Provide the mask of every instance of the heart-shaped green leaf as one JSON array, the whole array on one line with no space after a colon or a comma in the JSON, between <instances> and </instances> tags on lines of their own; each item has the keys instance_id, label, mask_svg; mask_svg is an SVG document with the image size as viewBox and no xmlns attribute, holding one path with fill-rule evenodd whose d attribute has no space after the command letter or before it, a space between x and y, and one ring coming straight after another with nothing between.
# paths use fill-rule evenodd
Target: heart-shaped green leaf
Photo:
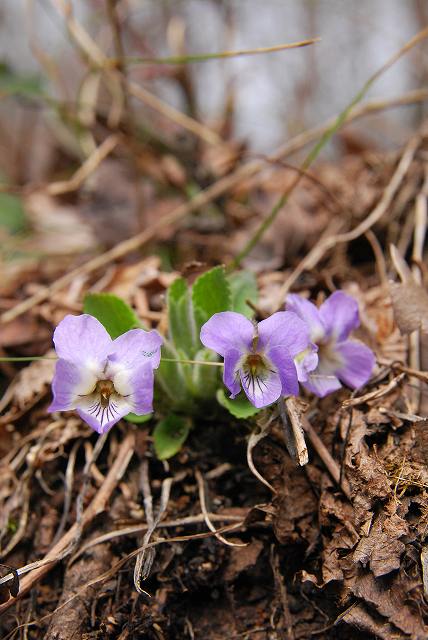
<instances>
[{"instance_id":1,"label":"heart-shaped green leaf","mask_svg":"<svg viewBox=\"0 0 428 640\"><path fill-rule=\"evenodd\" d=\"M239 419L247 419L257 414L260 410L251 404L243 393L233 400L227 397L223 389L218 389L216 396L218 403L230 412L233 416Z\"/></svg>"},{"instance_id":2,"label":"heart-shaped green leaf","mask_svg":"<svg viewBox=\"0 0 428 640\"><path fill-rule=\"evenodd\" d=\"M132 308L120 298L113 294L107 293L90 293L85 296L83 308L85 313L92 315L101 322L113 339L126 332L131 329L141 327L141 323Z\"/></svg>"}]
</instances>

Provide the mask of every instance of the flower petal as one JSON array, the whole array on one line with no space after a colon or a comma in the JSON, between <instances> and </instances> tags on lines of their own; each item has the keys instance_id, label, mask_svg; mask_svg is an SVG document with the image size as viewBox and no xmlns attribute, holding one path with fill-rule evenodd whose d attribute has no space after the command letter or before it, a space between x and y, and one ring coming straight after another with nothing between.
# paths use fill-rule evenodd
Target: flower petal
<instances>
[{"instance_id":1,"label":"flower petal","mask_svg":"<svg viewBox=\"0 0 428 640\"><path fill-rule=\"evenodd\" d=\"M281 381L282 389L282 395L298 395L299 391L298 378L295 363L291 355L282 347L275 347L270 350L269 355L272 362L278 372Z\"/></svg>"},{"instance_id":2,"label":"flower petal","mask_svg":"<svg viewBox=\"0 0 428 640\"><path fill-rule=\"evenodd\" d=\"M253 337L255 332L254 327L250 320L241 314L235 312L227 311L214 314L201 328L200 338L203 345L215 351L219 354L224 357L226 352L232 349L238 349L241 354L248 351L250 349Z\"/></svg>"},{"instance_id":3,"label":"flower petal","mask_svg":"<svg viewBox=\"0 0 428 640\"><path fill-rule=\"evenodd\" d=\"M333 338L329 341L319 345L318 354L318 366L308 375L308 379L303 383L306 388L318 396L322 397L342 387L337 376L337 372L344 362L343 358L337 348L337 344Z\"/></svg>"},{"instance_id":4,"label":"flower petal","mask_svg":"<svg viewBox=\"0 0 428 640\"><path fill-rule=\"evenodd\" d=\"M128 370L138 368L142 362L149 362L152 368L158 368L160 361L160 348L163 342L162 338L156 330L146 331L142 329L132 329L121 335L112 342L108 358L108 374L114 377L116 373L122 370Z\"/></svg>"},{"instance_id":5,"label":"flower petal","mask_svg":"<svg viewBox=\"0 0 428 640\"><path fill-rule=\"evenodd\" d=\"M318 347L314 344L311 343L308 348L304 351L298 354L294 359L295 367L296 365L297 374L299 382L305 382L308 378L309 374L315 370L318 365L319 361L318 352Z\"/></svg>"},{"instance_id":6,"label":"flower petal","mask_svg":"<svg viewBox=\"0 0 428 640\"><path fill-rule=\"evenodd\" d=\"M375 356L369 347L359 342L353 340L349 340L342 343L337 344L336 347L343 361L342 367L336 371L337 376L348 386L355 389L366 384L372 373L375 362Z\"/></svg>"},{"instance_id":7,"label":"flower petal","mask_svg":"<svg viewBox=\"0 0 428 640\"><path fill-rule=\"evenodd\" d=\"M240 371L241 383L245 393L250 401L255 407L260 408L267 406L278 400L282 392L282 384L278 372L274 371L270 371L262 377L252 377L243 373L242 368Z\"/></svg>"},{"instance_id":8,"label":"flower petal","mask_svg":"<svg viewBox=\"0 0 428 640\"><path fill-rule=\"evenodd\" d=\"M101 407L96 397L93 394L80 399L77 408L78 415L93 429L100 434L104 434L125 415L132 411L132 407L127 398L117 395L111 396L110 401L107 407Z\"/></svg>"},{"instance_id":9,"label":"flower petal","mask_svg":"<svg viewBox=\"0 0 428 640\"><path fill-rule=\"evenodd\" d=\"M126 399L131 408L129 410L138 415L144 415L153 412L153 398L154 376L153 367L151 362L144 362L134 369L123 369L116 374L113 382L117 393Z\"/></svg>"},{"instance_id":10,"label":"flower petal","mask_svg":"<svg viewBox=\"0 0 428 640\"><path fill-rule=\"evenodd\" d=\"M258 330L259 340L257 350L266 350L266 354L270 357L270 349L274 347L281 346L286 348L289 354L293 357L307 348L309 344L309 329L306 323L294 313L287 311L275 313L265 320L261 321L258 325Z\"/></svg>"},{"instance_id":11,"label":"flower petal","mask_svg":"<svg viewBox=\"0 0 428 640\"><path fill-rule=\"evenodd\" d=\"M48 410L50 412L74 409L80 395L84 395L91 394L97 382L97 377L90 370L83 367L79 367L75 364L67 360L59 359L56 364L55 374L52 383L53 400Z\"/></svg>"},{"instance_id":12,"label":"flower petal","mask_svg":"<svg viewBox=\"0 0 428 640\"><path fill-rule=\"evenodd\" d=\"M108 351L111 347L112 341L108 333L101 323L93 317L87 314L83 314L79 316L68 315L59 323L54 332L53 339L58 357L76 364L85 366L97 375L101 375L105 362Z\"/></svg>"},{"instance_id":13,"label":"flower petal","mask_svg":"<svg viewBox=\"0 0 428 640\"><path fill-rule=\"evenodd\" d=\"M319 311L320 317L326 328L326 335L334 337L338 341L342 341L346 339L352 330L358 327L360 323L358 305L357 301L353 297L348 295L341 291L336 291L321 305Z\"/></svg>"},{"instance_id":14,"label":"flower petal","mask_svg":"<svg viewBox=\"0 0 428 640\"><path fill-rule=\"evenodd\" d=\"M295 313L308 324L310 331L310 337L312 341L316 342L322 339L325 334L325 328L320 317L320 313L316 305L299 295L295 294L288 294L286 301L286 310Z\"/></svg>"},{"instance_id":15,"label":"flower petal","mask_svg":"<svg viewBox=\"0 0 428 640\"><path fill-rule=\"evenodd\" d=\"M337 377L333 374L321 374L316 370L308 376L308 380L303 383L303 385L306 389L319 397L323 397L341 388L341 384Z\"/></svg>"},{"instance_id":16,"label":"flower petal","mask_svg":"<svg viewBox=\"0 0 428 640\"><path fill-rule=\"evenodd\" d=\"M234 399L241 389L241 386L238 368L239 362L242 355L238 349L231 349L224 355L224 362L223 381L225 385L231 393L231 398Z\"/></svg>"}]
</instances>

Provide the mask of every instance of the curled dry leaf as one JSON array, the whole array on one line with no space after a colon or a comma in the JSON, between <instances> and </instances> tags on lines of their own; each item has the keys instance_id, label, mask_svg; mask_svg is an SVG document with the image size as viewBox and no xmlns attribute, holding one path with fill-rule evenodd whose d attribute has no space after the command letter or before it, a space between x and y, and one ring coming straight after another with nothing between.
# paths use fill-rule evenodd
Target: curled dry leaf
<instances>
[{"instance_id":1,"label":"curled dry leaf","mask_svg":"<svg viewBox=\"0 0 428 640\"><path fill-rule=\"evenodd\" d=\"M390 282L390 291L396 323L402 333L407 334L420 328L423 333L428 333L428 294L423 286L416 283L407 264L398 252L398 250L392 245L390 250L392 260L401 280L401 284Z\"/></svg>"},{"instance_id":2,"label":"curled dry leaf","mask_svg":"<svg viewBox=\"0 0 428 640\"><path fill-rule=\"evenodd\" d=\"M28 403L32 402L35 398L43 393L51 383L54 373L55 363L54 359L47 359L32 362L21 371L17 379L14 391L14 399L20 409L25 408ZM53 350L45 355L53 357Z\"/></svg>"}]
</instances>

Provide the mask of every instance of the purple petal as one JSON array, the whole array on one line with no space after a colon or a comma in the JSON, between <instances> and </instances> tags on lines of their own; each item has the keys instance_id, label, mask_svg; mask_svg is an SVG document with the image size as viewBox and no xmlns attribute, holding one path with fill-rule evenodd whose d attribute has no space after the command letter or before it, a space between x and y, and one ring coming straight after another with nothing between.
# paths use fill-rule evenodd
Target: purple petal
<instances>
[{"instance_id":1,"label":"purple petal","mask_svg":"<svg viewBox=\"0 0 428 640\"><path fill-rule=\"evenodd\" d=\"M310 331L310 337L312 341L316 342L322 339L325 334L325 328L320 317L320 313L316 305L299 295L295 294L288 294L286 301L286 310L295 313L308 324Z\"/></svg>"},{"instance_id":2,"label":"purple petal","mask_svg":"<svg viewBox=\"0 0 428 640\"><path fill-rule=\"evenodd\" d=\"M317 367L319 362L318 351L318 347L311 343L307 349L303 352L297 355L294 359L294 361L296 368L299 382L306 382L310 373L314 371Z\"/></svg>"},{"instance_id":3,"label":"purple petal","mask_svg":"<svg viewBox=\"0 0 428 640\"><path fill-rule=\"evenodd\" d=\"M144 415L153 412L153 398L154 376L153 368L150 363L144 363L133 371L129 379L129 384L132 390L132 392L128 400L132 405L131 411L138 415Z\"/></svg>"},{"instance_id":4,"label":"purple petal","mask_svg":"<svg viewBox=\"0 0 428 640\"><path fill-rule=\"evenodd\" d=\"M287 311L275 313L265 320L261 321L258 325L258 336L259 334L258 350L265 350L270 358L270 350L274 347L281 346L285 348L292 357L305 350L309 344L309 329L306 323L302 320L294 313Z\"/></svg>"},{"instance_id":5,"label":"purple petal","mask_svg":"<svg viewBox=\"0 0 428 640\"><path fill-rule=\"evenodd\" d=\"M53 339L58 357L69 361L79 365L87 365L93 370L102 370L104 366L106 357L108 352L111 347L112 341L108 333L101 323L93 317L87 314L77 316L68 315L59 323L54 332Z\"/></svg>"},{"instance_id":6,"label":"purple petal","mask_svg":"<svg viewBox=\"0 0 428 640\"><path fill-rule=\"evenodd\" d=\"M298 395L299 389L296 367L292 356L282 347L274 347L269 351L269 356L272 362L278 371L282 387L281 395Z\"/></svg>"},{"instance_id":7,"label":"purple petal","mask_svg":"<svg viewBox=\"0 0 428 640\"><path fill-rule=\"evenodd\" d=\"M242 354L250 349L255 331L253 325L249 319L239 313L227 311L214 314L201 328L200 338L203 345L215 351L219 354L224 357L226 353L232 349L237 349Z\"/></svg>"},{"instance_id":8,"label":"purple petal","mask_svg":"<svg viewBox=\"0 0 428 640\"><path fill-rule=\"evenodd\" d=\"M308 380L302 384L306 389L319 397L323 397L341 388L341 383L335 375L321 374L316 370L308 376Z\"/></svg>"},{"instance_id":9,"label":"purple petal","mask_svg":"<svg viewBox=\"0 0 428 640\"><path fill-rule=\"evenodd\" d=\"M336 372L337 376L348 386L354 389L358 388L366 384L372 373L375 362L375 356L369 347L357 341L350 340L336 345L337 350L343 360L343 364Z\"/></svg>"},{"instance_id":10,"label":"purple petal","mask_svg":"<svg viewBox=\"0 0 428 640\"><path fill-rule=\"evenodd\" d=\"M66 360L60 359L56 364L55 374L52 383L53 400L48 410L50 412L74 409L80 395L86 395L92 393L98 378L88 369L80 367L73 363Z\"/></svg>"},{"instance_id":11,"label":"purple petal","mask_svg":"<svg viewBox=\"0 0 428 640\"><path fill-rule=\"evenodd\" d=\"M278 400L282 392L282 385L280 377L277 372L268 372L267 376L263 379L257 378L244 377L242 370L240 372L242 386L249 400L255 407L260 408L267 406Z\"/></svg>"},{"instance_id":12,"label":"purple petal","mask_svg":"<svg viewBox=\"0 0 428 640\"><path fill-rule=\"evenodd\" d=\"M326 335L334 337L338 341L342 341L346 339L352 330L358 327L360 323L358 305L357 300L341 291L335 291L320 307L319 312L326 329Z\"/></svg>"},{"instance_id":13,"label":"purple petal","mask_svg":"<svg viewBox=\"0 0 428 640\"><path fill-rule=\"evenodd\" d=\"M163 342L162 338L156 330L146 331L142 329L133 329L121 335L112 342L108 357L109 367L109 374L114 375L119 370L125 369L129 370L138 367L143 361L150 362L153 369L159 366L161 352L160 348Z\"/></svg>"},{"instance_id":14,"label":"purple petal","mask_svg":"<svg viewBox=\"0 0 428 640\"><path fill-rule=\"evenodd\" d=\"M119 397L115 399L114 411L107 411L107 408L101 409L94 413L90 411L91 403L91 399L87 397L87 398L81 400L77 409L78 415L93 429L100 434L104 434L122 418L132 410L131 404L124 398Z\"/></svg>"},{"instance_id":15,"label":"purple petal","mask_svg":"<svg viewBox=\"0 0 428 640\"><path fill-rule=\"evenodd\" d=\"M225 385L230 391L232 400L240 392L241 388L239 373L237 376L237 369L242 353L237 349L231 349L224 355L224 362L223 381Z\"/></svg>"}]
</instances>

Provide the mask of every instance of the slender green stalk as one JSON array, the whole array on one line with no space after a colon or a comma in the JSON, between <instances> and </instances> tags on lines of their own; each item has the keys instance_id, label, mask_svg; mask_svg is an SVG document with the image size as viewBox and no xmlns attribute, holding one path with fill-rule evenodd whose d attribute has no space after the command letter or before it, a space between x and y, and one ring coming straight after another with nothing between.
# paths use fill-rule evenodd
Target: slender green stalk
<instances>
[{"instance_id":1,"label":"slender green stalk","mask_svg":"<svg viewBox=\"0 0 428 640\"><path fill-rule=\"evenodd\" d=\"M321 38L312 38L292 43L282 44L273 46L222 52L160 57L152 57L130 56L122 58L126 63L135 64L177 65L183 64L203 62L220 59L252 55L280 52L289 49L301 48L319 42ZM114 65L120 61L109 57L108 62Z\"/></svg>"},{"instance_id":2,"label":"slender green stalk","mask_svg":"<svg viewBox=\"0 0 428 640\"><path fill-rule=\"evenodd\" d=\"M220 362L211 362L199 360L179 359L161 358L161 361L168 362L174 362L186 364L203 365L222 367L224 366L224 364Z\"/></svg>"}]
</instances>

